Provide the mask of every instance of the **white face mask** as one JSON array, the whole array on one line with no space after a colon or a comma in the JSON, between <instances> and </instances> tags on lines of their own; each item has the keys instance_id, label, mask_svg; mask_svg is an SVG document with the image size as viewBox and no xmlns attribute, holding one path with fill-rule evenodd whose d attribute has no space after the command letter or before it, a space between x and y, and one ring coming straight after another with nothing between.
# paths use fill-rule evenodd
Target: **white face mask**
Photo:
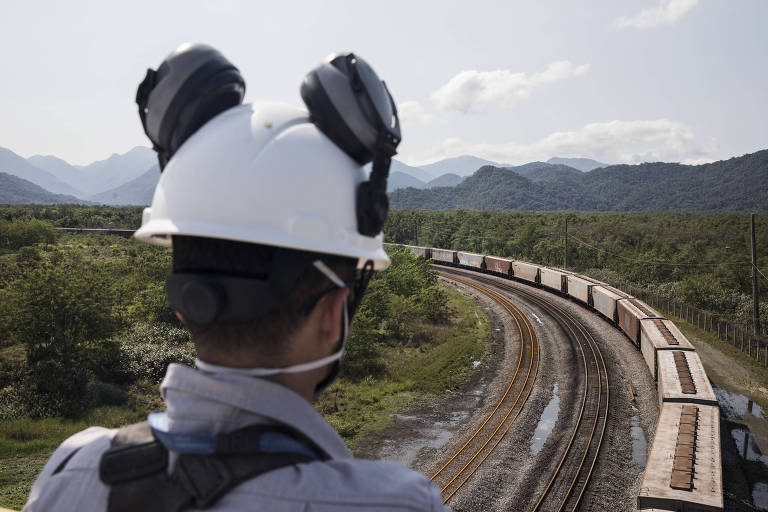
<instances>
[{"instance_id":1,"label":"white face mask","mask_svg":"<svg viewBox=\"0 0 768 512\"><path fill-rule=\"evenodd\" d=\"M345 348L349 332L349 320L347 307L345 303L343 310L343 328L341 348L336 352L326 357L310 362L279 368L236 368L216 365L204 362L199 359L195 359L195 364L197 368L206 372L221 374L231 374L244 375L252 377L262 377L288 373L301 373L325 366L341 359ZM340 288L348 286L324 262L317 260L312 264L331 281Z\"/></svg>"}]
</instances>

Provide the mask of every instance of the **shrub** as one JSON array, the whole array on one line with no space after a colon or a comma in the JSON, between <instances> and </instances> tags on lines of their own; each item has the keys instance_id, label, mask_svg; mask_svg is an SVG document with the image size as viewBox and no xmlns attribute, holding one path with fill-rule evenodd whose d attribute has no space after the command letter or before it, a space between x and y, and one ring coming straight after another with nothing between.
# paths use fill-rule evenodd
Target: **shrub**
<instances>
[{"instance_id":1,"label":"shrub","mask_svg":"<svg viewBox=\"0 0 768 512\"><path fill-rule=\"evenodd\" d=\"M159 323L141 323L135 325L126 333L121 341L119 367L123 377L132 380L145 379L154 382L158 382L163 378L168 364L173 363L185 364L190 366L194 363L195 351L188 331Z\"/></svg>"}]
</instances>

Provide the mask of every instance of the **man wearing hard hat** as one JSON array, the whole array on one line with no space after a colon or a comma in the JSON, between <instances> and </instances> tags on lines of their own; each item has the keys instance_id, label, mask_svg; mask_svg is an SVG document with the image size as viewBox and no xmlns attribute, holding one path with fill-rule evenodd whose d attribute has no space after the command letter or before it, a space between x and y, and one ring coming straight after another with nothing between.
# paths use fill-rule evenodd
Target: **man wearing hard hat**
<instances>
[{"instance_id":1,"label":"man wearing hard hat","mask_svg":"<svg viewBox=\"0 0 768 512\"><path fill-rule=\"evenodd\" d=\"M136 236L141 241L173 247L173 268L165 285L169 301L191 333L197 349L197 369L171 364L160 388L168 410L151 414L146 422L115 430L93 427L71 437L57 449L37 479L24 510L131 511L230 510L307 511L352 510L443 510L439 490L424 476L395 463L354 459L336 433L310 404L337 376L353 315L373 271L386 269L390 261L383 250L381 229L387 213L386 182L391 159L401 138L395 105L387 89L367 63L353 54L334 55L306 76L300 91L308 111L273 103L241 104L246 86L238 70L216 50L204 45L182 45L155 70L149 70L137 93L139 116L159 158L162 175ZM370 178L361 167L372 161Z\"/></svg>"}]
</instances>

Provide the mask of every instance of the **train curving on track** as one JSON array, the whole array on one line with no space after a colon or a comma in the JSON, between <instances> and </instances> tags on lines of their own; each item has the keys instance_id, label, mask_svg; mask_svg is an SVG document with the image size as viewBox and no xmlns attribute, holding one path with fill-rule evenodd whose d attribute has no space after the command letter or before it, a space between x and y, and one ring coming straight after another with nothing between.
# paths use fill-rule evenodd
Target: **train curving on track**
<instances>
[{"instance_id":1,"label":"train curving on track","mask_svg":"<svg viewBox=\"0 0 768 512\"><path fill-rule=\"evenodd\" d=\"M621 330L642 355L657 386L660 413L637 498L637 510L698 511L714 511L723 509L722 468L720 453L719 411L717 400L695 349L674 324L643 302L605 283L567 271L505 258L453 250L400 245L417 255L432 259L452 279L457 280L455 268L477 272L467 284L478 288L477 282L498 286L500 281L481 274L489 274L540 288L567 297L601 316ZM598 348L588 331L578 322L549 302L516 286L513 291L546 310L563 326L572 343L577 343L583 358L587 383L581 413L567 450L534 510L577 510L599 452L608 412L608 376ZM478 452L475 458L457 453L434 478L441 486L446 501L455 494L454 482L468 479L475 470L476 459L488 458ZM447 472L457 459L465 461L459 475L441 481L441 472ZM480 428L465 446L472 446L476 438L487 439L489 444L501 442L500 437L481 433ZM531 325L520 317L518 310L513 316L518 325Z\"/></svg>"}]
</instances>

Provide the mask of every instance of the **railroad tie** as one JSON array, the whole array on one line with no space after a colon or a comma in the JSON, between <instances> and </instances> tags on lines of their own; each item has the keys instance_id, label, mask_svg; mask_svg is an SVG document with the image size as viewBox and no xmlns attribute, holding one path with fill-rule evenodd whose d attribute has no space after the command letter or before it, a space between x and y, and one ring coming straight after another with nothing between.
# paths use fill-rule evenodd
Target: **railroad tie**
<instances>
[{"instance_id":1,"label":"railroad tie","mask_svg":"<svg viewBox=\"0 0 768 512\"><path fill-rule=\"evenodd\" d=\"M679 341L663 322L662 320L658 319L654 319L653 322L665 340L669 345L679 345Z\"/></svg>"},{"instance_id":2,"label":"railroad tie","mask_svg":"<svg viewBox=\"0 0 768 512\"><path fill-rule=\"evenodd\" d=\"M689 491L693 490L693 482L696 454L696 438L698 423L698 407L686 405L682 407L678 434L674 457L673 467L671 476L670 487L674 489Z\"/></svg>"},{"instance_id":3,"label":"railroad tie","mask_svg":"<svg viewBox=\"0 0 768 512\"><path fill-rule=\"evenodd\" d=\"M689 394L696 394L696 387L684 352L680 351L674 351L673 354L674 360L678 375L682 393Z\"/></svg>"}]
</instances>

